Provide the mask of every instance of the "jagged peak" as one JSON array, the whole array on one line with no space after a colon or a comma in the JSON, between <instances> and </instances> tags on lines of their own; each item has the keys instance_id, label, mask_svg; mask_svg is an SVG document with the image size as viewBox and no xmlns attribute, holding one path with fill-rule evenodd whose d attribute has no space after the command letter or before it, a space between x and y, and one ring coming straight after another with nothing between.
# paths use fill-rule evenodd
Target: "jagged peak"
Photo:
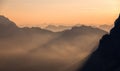
<instances>
[{"instance_id":1,"label":"jagged peak","mask_svg":"<svg viewBox=\"0 0 120 71\"><path fill-rule=\"evenodd\" d=\"M17 25L12 21L8 18L3 15L0 15L0 25L2 25L6 26L11 25L17 27Z\"/></svg>"},{"instance_id":2,"label":"jagged peak","mask_svg":"<svg viewBox=\"0 0 120 71\"><path fill-rule=\"evenodd\" d=\"M0 15L0 18L1 20L6 19L8 20L8 18L2 15Z\"/></svg>"}]
</instances>

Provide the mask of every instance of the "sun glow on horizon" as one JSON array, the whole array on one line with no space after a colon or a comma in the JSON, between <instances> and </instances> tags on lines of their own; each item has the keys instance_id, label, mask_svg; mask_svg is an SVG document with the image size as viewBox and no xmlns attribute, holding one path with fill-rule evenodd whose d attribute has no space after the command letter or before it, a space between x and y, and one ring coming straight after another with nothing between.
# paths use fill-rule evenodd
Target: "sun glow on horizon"
<instances>
[{"instance_id":1,"label":"sun glow on horizon","mask_svg":"<svg viewBox=\"0 0 120 71\"><path fill-rule=\"evenodd\" d=\"M119 6L120 8L120 1L118 0L5 0L0 13L2 14L0 15L4 15L9 18L13 21L19 26L42 26L51 24L54 25L72 25L80 23L81 24L98 24L96 25L105 24L113 24L114 21L118 15L120 11Z\"/></svg>"}]
</instances>

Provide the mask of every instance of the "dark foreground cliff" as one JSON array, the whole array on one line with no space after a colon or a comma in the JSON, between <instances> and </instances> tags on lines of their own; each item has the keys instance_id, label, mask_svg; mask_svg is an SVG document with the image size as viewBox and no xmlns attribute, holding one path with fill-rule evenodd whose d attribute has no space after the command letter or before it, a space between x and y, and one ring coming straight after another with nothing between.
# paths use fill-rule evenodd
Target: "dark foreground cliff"
<instances>
[{"instance_id":1,"label":"dark foreground cliff","mask_svg":"<svg viewBox=\"0 0 120 71\"><path fill-rule=\"evenodd\" d=\"M109 34L104 35L100 41L100 43L97 50L93 52L85 63L83 67L78 70L79 71L120 71L120 15L116 21L115 20L115 25L113 29L111 30Z\"/></svg>"}]
</instances>

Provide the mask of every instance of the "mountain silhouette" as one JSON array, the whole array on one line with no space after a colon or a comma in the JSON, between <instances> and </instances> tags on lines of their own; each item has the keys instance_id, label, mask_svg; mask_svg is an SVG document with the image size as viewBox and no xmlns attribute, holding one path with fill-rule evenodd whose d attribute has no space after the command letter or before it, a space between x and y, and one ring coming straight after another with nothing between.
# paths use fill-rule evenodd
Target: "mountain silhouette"
<instances>
[{"instance_id":1,"label":"mountain silhouette","mask_svg":"<svg viewBox=\"0 0 120 71\"><path fill-rule=\"evenodd\" d=\"M49 25L44 28L45 29L55 32L59 32L70 29L73 27L71 26L65 26L61 25L57 26L53 25Z\"/></svg>"},{"instance_id":2,"label":"mountain silhouette","mask_svg":"<svg viewBox=\"0 0 120 71\"><path fill-rule=\"evenodd\" d=\"M7 18L3 16L1 16L0 19L0 71L74 71L79 67L79 61L81 65L84 62L80 60L82 60L91 53L94 48L98 45L99 41L99 40L103 35L108 33L100 29L91 27L92 26L84 26L74 27L71 29L66 30L59 32L54 32L39 28L40 27L34 27L30 28L26 27L22 28L18 27L15 23L11 21Z\"/></svg>"},{"instance_id":3,"label":"mountain silhouette","mask_svg":"<svg viewBox=\"0 0 120 71\"><path fill-rule=\"evenodd\" d=\"M29 35L40 34L50 34L54 32L48 30L42 29L38 27L27 28L29 27L20 28L13 22L4 16L0 15L0 38L9 37L14 36L12 37L21 36L25 36L23 35L29 36L27 35L31 36Z\"/></svg>"},{"instance_id":4,"label":"mountain silhouette","mask_svg":"<svg viewBox=\"0 0 120 71\"><path fill-rule=\"evenodd\" d=\"M3 16L0 15L0 36L2 37L9 36L13 34L17 31L18 31L19 28L17 27L15 23L11 21L7 18Z\"/></svg>"},{"instance_id":5,"label":"mountain silhouette","mask_svg":"<svg viewBox=\"0 0 120 71\"><path fill-rule=\"evenodd\" d=\"M1 26L4 27L8 27L6 28L12 27L13 28L17 28L17 27L15 23L11 21L7 18L4 16L0 15L0 28Z\"/></svg>"},{"instance_id":6,"label":"mountain silhouette","mask_svg":"<svg viewBox=\"0 0 120 71\"><path fill-rule=\"evenodd\" d=\"M53 54L60 59L65 59L62 62L66 61L65 62L65 63L68 62L66 65L62 65L60 70L58 71L74 71L78 68L79 64L79 61L82 66L82 60L88 56L93 50L94 49L98 46L99 40L101 37L102 36L105 34L106 34L106 32L97 28L94 28L90 26L81 26L79 27L74 27L70 30L66 30L62 32L61 33L58 37L51 40L45 44L33 50L32 49L32 53L39 53L41 52L41 48L45 50L43 51L50 54ZM91 37L93 38L90 38ZM87 43L84 43L85 42Z\"/></svg>"},{"instance_id":7,"label":"mountain silhouette","mask_svg":"<svg viewBox=\"0 0 120 71\"><path fill-rule=\"evenodd\" d=\"M115 22L115 24L113 28L110 32L109 34L104 35L100 41L99 46L90 56L86 62L85 63L83 67L78 70L79 71L120 71L120 14L119 16Z\"/></svg>"},{"instance_id":8,"label":"mountain silhouette","mask_svg":"<svg viewBox=\"0 0 120 71\"><path fill-rule=\"evenodd\" d=\"M57 36L59 37L53 39L49 42L42 46L43 47L49 47L49 48L54 46L52 45L62 48L66 47L65 46L66 43L68 47L68 45L69 43L69 46L73 46L73 44L76 45L77 48L80 48L80 45L82 48L82 45L85 45L81 42L85 41L89 43L90 44L92 42L96 42L97 45L97 43L101 37L103 35L107 33L107 32L104 31L100 29L91 27L92 26L83 26L85 25L78 27L73 27L72 29L63 31L61 32L56 33L61 35ZM88 38L91 37L94 36L94 38L92 39ZM94 49L92 48L94 47L90 48L88 49ZM88 41L92 40L91 41L91 42ZM60 45L61 44L61 46L57 46ZM37 50L39 51L38 48ZM65 45L62 45L63 44Z\"/></svg>"},{"instance_id":9,"label":"mountain silhouette","mask_svg":"<svg viewBox=\"0 0 120 71\"><path fill-rule=\"evenodd\" d=\"M97 27L108 32L110 32L110 29L114 28L113 27L113 25L108 25L106 24L102 25L101 25Z\"/></svg>"}]
</instances>

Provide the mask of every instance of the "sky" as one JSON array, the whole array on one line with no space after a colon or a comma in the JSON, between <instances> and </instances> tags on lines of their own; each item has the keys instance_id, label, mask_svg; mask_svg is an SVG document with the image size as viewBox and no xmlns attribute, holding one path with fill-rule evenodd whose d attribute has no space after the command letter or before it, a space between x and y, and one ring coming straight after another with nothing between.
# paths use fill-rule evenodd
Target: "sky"
<instances>
[{"instance_id":1,"label":"sky","mask_svg":"<svg viewBox=\"0 0 120 71\"><path fill-rule=\"evenodd\" d=\"M89 25L93 24L95 25L110 24L108 25L113 24L114 21L117 17L120 12L120 0L0 0L0 15L3 15L7 17L11 20L15 22L18 26L37 26L54 25L69 25L82 24Z\"/></svg>"}]
</instances>

